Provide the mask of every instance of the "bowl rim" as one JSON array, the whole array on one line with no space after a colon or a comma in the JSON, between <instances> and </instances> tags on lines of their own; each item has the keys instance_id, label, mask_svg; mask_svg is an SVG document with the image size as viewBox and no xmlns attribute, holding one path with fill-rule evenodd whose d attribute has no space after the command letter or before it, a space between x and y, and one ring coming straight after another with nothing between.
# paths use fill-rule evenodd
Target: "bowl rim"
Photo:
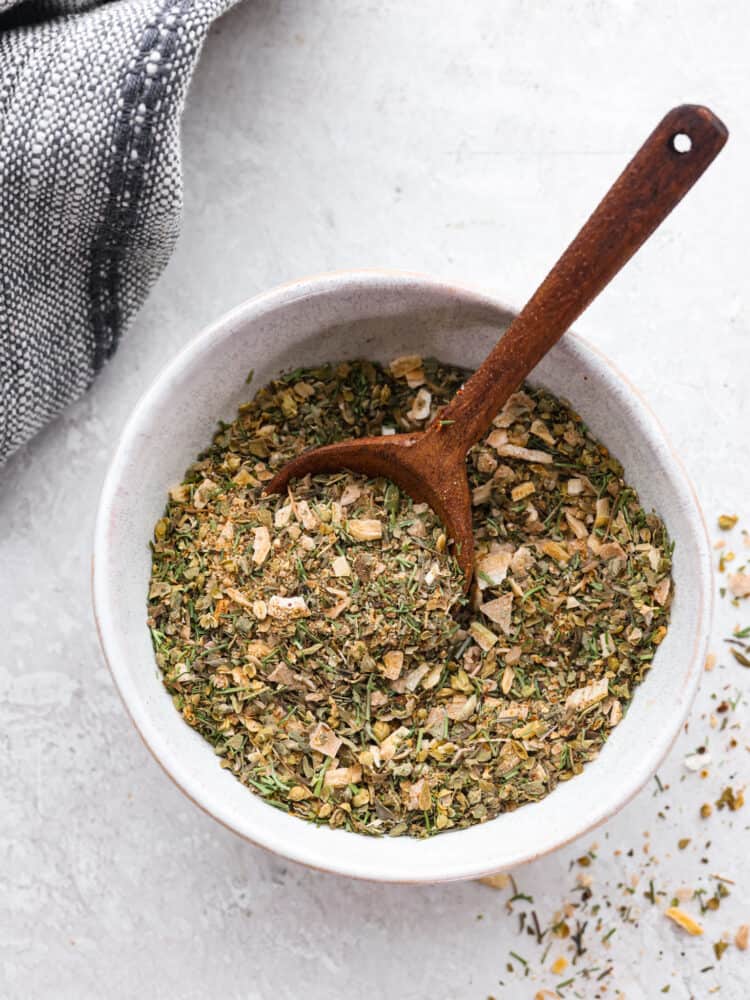
<instances>
[{"instance_id":1,"label":"bowl rim","mask_svg":"<svg viewBox=\"0 0 750 1000\"><path fill-rule=\"evenodd\" d=\"M285 282L239 303L199 332L162 368L141 395L120 433L102 485L95 523L91 569L91 588L94 617L102 653L126 712L153 758L184 795L213 819L248 842L313 869L369 881L414 884L475 879L499 870L465 860L442 874L421 873L406 878L401 870L373 870L375 865L342 863L333 852L324 856L307 848L306 838L301 837L294 849L281 849L272 835L268 836L260 825L251 832L241 829L208 805L167 754L155 748L161 741L131 677L130 665L118 656L109 637L117 627L112 612L113 596L110 576L105 572L112 512L127 459L145 415L164 393L169 393L172 382L209 348L233 337L236 330L261 315L297 299L343 290L353 284L417 285L436 294L454 295L467 305L488 307L515 317L517 311L500 300L469 285L443 281L418 272L369 268L324 272ZM669 753L690 710L697 690L707 647L714 602L709 538L706 522L691 479L659 420L638 388L601 350L570 329L565 336L574 340L633 395L651 423L646 435L660 439L672 464L671 474L691 503L690 515L699 552L695 586L699 600L699 611L693 627L693 646L689 664L682 670L684 697L681 716L660 736L646 763L633 770L632 780L612 807L587 812L573 835L554 840L542 850L518 850L512 859L502 863L501 870L512 869L550 854L600 826L617 813L639 793Z\"/></svg>"}]
</instances>

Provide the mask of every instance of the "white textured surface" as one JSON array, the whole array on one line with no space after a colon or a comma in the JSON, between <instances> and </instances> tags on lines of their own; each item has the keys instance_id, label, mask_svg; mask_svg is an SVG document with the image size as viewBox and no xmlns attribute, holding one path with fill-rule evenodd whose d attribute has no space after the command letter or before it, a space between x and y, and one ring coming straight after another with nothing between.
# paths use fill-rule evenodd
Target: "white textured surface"
<instances>
[{"instance_id":1,"label":"white textured surface","mask_svg":"<svg viewBox=\"0 0 750 1000\"><path fill-rule=\"evenodd\" d=\"M505 895L475 884L419 889L364 885L288 866L250 847L203 816L173 788L138 741L100 659L88 605L88 558L97 491L117 433L134 402L163 363L206 322L244 297L287 278L336 267L376 265L412 268L481 286L519 305L638 143L667 107L684 100L705 101L724 118L733 136L719 160L645 250L577 326L642 388L687 463L712 526L721 511L750 515L747 445L750 338L747 297L748 161L746 34L750 18L741 0L710 10L698 2L525 3L246 3L225 18L214 33L195 81L185 122L186 217L183 238L171 266L112 363L90 394L0 472L0 961L0 997L161 997L296 998L528 998L561 978L546 973L524 979L505 971L509 948L527 958L538 974L539 951L505 911ZM748 686L749 675L724 655L705 680L688 729L660 774L669 791L648 790L591 839L516 873L543 919L572 894L571 861L597 840L600 854L590 869L596 899L613 901L584 961L615 970L602 984L634 998L708 996L745 1000L750 957L731 948L717 964L710 944L750 918L749 809L716 815L699 826L698 805L748 778L748 710L742 703L729 719L742 728L717 734L704 716L718 700ZM681 885L708 885L713 871L737 881L718 912L706 914L704 939L686 939L641 894L649 879L670 895ZM682 756L708 738L714 762L707 780L684 770ZM750 624L750 611L719 604L713 647L735 623ZM642 907L640 925L623 927L614 915L620 901ZM616 886L642 871L653 855L634 897ZM608 951L596 942L610 926L618 926ZM595 985L581 982L579 996L596 997ZM675 841L689 835L694 843L679 853Z\"/></svg>"}]
</instances>

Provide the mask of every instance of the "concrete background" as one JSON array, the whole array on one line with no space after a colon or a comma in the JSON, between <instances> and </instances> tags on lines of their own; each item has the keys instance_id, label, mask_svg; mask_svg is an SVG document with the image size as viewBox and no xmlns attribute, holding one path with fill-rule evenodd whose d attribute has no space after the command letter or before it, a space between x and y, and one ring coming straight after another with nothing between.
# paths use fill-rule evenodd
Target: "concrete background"
<instances>
[{"instance_id":1,"label":"concrete background","mask_svg":"<svg viewBox=\"0 0 750 1000\"><path fill-rule=\"evenodd\" d=\"M476 285L520 306L644 136L670 106L685 101L707 102L726 120L733 137L719 160L636 260L577 325L643 390L687 462L713 532L719 512L738 513L750 529L748 265L750 132L747 39L750 15L742 0L709 6L695 0L647 0L416 2L247 2L215 26L193 84L184 123L185 223L178 251L147 305L92 391L0 472L0 996L15 998L321 998L527 1000L589 964L599 970L562 991L566 997L655 997L746 998L750 955L731 947L717 963L711 944L750 919L749 808L699 821L698 806L748 779L748 707L741 699L723 733L710 727L709 714L720 700L747 691L749 674L727 656L721 640L737 624L750 625L750 609L720 601L712 641L720 665L705 678L687 730L659 774L666 791L653 784L595 836L515 873L520 890L531 895L543 923L572 895L578 873L570 863L597 841L597 858L587 870L604 924L590 918L589 951L576 967L557 977L546 970L565 946L556 942L546 961L506 908L507 894L474 883L420 889L359 884L285 864L237 839L187 802L152 761L126 717L98 650L89 604L90 539L100 483L117 435L137 398L167 360L208 321L244 298L284 280L327 269L369 265L409 268ZM705 914L705 936L690 939L663 917L665 902L681 887L713 887L712 872L735 880L719 912ZM684 769L683 756L706 741L713 759L705 779ZM621 923L616 907L631 904L641 910L638 926ZM665 895L655 906L642 897L650 878ZM729 545L744 559L738 528ZM530 963L527 977L510 948Z\"/></svg>"}]
</instances>

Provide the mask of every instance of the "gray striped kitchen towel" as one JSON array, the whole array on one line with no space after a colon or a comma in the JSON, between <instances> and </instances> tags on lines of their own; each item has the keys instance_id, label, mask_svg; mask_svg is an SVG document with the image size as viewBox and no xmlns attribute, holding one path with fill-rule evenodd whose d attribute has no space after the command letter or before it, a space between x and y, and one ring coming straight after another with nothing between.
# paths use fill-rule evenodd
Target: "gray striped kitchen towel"
<instances>
[{"instance_id":1,"label":"gray striped kitchen towel","mask_svg":"<svg viewBox=\"0 0 750 1000\"><path fill-rule=\"evenodd\" d=\"M210 25L234 0L0 0L0 464L67 404L82 393L115 349L122 333L170 256L178 234L181 200L179 122L191 73Z\"/></svg>"}]
</instances>

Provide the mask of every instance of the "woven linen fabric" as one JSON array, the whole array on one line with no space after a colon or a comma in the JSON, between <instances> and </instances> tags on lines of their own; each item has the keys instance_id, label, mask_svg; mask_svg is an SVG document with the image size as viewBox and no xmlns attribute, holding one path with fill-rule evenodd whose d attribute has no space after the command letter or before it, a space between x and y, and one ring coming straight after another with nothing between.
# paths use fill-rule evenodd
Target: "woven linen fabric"
<instances>
[{"instance_id":1,"label":"woven linen fabric","mask_svg":"<svg viewBox=\"0 0 750 1000\"><path fill-rule=\"evenodd\" d=\"M0 463L86 388L116 348L119 338L169 258L177 238L182 200L179 124L190 77L211 22L237 0L0 0Z\"/></svg>"}]
</instances>

